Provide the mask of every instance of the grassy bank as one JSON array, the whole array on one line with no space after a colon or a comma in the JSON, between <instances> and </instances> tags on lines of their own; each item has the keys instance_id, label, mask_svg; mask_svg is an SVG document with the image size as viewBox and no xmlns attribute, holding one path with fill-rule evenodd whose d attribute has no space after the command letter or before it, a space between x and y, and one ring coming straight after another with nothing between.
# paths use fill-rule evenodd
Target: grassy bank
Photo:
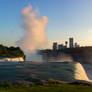
<instances>
[{"instance_id":1,"label":"grassy bank","mask_svg":"<svg viewBox=\"0 0 92 92\"><path fill-rule=\"evenodd\" d=\"M77 85L71 84L61 83L63 84L56 84L42 85L18 85L20 84L16 85L10 85L12 84L4 85L0 86L0 92L92 92L92 86L85 85L81 84Z\"/></svg>"}]
</instances>

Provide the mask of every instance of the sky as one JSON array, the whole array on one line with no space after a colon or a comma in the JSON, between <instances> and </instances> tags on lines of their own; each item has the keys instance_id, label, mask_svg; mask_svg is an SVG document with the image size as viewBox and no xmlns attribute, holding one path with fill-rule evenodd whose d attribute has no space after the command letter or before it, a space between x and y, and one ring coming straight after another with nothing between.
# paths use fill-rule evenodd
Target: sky
<instances>
[{"instance_id":1,"label":"sky","mask_svg":"<svg viewBox=\"0 0 92 92\"><path fill-rule=\"evenodd\" d=\"M73 37L75 42L77 42L82 46L92 46L92 0L0 0L0 44L3 44L8 46L12 46L16 45L16 41L20 39L23 35L23 30L21 26L22 19L21 16L21 11L24 7L28 6L29 2L31 4L33 8L38 8L40 12L40 16L47 16L48 18L48 23L46 28L46 32L48 43L49 43L47 47L50 48L51 48L53 42L56 41L60 43L64 43L64 41L68 41L69 37Z\"/></svg>"}]
</instances>

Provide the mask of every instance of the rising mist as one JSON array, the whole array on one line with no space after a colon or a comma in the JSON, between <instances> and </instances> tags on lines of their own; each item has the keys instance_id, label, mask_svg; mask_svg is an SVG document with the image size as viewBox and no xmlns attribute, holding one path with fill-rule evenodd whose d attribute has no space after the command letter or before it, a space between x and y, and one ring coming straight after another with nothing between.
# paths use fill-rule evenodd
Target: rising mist
<instances>
[{"instance_id":1,"label":"rising mist","mask_svg":"<svg viewBox=\"0 0 92 92\"><path fill-rule=\"evenodd\" d=\"M17 45L22 48L22 49L26 55L26 57L29 56L31 55L28 55L28 53L32 53L38 49L46 40L46 37L45 28L48 21L48 18L45 16L39 17L38 14L39 13L38 9L32 10L32 6L30 5L26 6L28 7L22 9L22 20L23 18L22 25L23 30L24 29L23 33L24 31L24 34L22 38L17 42Z\"/></svg>"}]
</instances>

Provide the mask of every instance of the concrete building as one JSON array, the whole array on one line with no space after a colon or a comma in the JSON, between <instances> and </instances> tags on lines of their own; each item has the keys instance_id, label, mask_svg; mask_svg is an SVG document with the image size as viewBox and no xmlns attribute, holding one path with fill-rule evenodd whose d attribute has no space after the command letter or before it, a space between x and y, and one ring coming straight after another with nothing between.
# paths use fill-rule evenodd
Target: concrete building
<instances>
[{"instance_id":1,"label":"concrete building","mask_svg":"<svg viewBox=\"0 0 92 92\"><path fill-rule=\"evenodd\" d=\"M58 50L62 50L63 48L63 44L59 44L58 46Z\"/></svg>"},{"instance_id":2,"label":"concrete building","mask_svg":"<svg viewBox=\"0 0 92 92\"><path fill-rule=\"evenodd\" d=\"M75 43L75 48L78 48L79 46L79 44Z\"/></svg>"},{"instance_id":3,"label":"concrete building","mask_svg":"<svg viewBox=\"0 0 92 92\"><path fill-rule=\"evenodd\" d=\"M58 49L58 45L57 42L54 42L53 45L53 50L57 50Z\"/></svg>"},{"instance_id":4,"label":"concrete building","mask_svg":"<svg viewBox=\"0 0 92 92\"><path fill-rule=\"evenodd\" d=\"M67 49L67 46L68 42L66 40L65 42L65 46Z\"/></svg>"},{"instance_id":5,"label":"concrete building","mask_svg":"<svg viewBox=\"0 0 92 92\"><path fill-rule=\"evenodd\" d=\"M62 50L68 47L65 46L67 45L60 44L58 46L58 50Z\"/></svg>"},{"instance_id":6,"label":"concrete building","mask_svg":"<svg viewBox=\"0 0 92 92\"><path fill-rule=\"evenodd\" d=\"M74 47L74 42L73 38L69 38L69 47L72 48Z\"/></svg>"}]
</instances>

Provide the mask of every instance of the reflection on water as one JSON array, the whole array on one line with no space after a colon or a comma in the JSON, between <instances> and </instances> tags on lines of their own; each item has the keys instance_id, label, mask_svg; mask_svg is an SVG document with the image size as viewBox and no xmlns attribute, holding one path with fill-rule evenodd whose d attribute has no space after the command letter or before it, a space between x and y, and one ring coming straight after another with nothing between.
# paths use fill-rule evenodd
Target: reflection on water
<instances>
[{"instance_id":1,"label":"reflection on water","mask_svg":"<svg viewBox=\"0 0 92 92\"><path fill-rule=\"evenodd\" d=\"M19 74L20 74L19 68L16 67L20 66L23 66L24 64L13 63L12 61L12 63L8 62L0 62L0 81L15 81L19 80L17 76Z\"/></svg>"}]
</instances>

